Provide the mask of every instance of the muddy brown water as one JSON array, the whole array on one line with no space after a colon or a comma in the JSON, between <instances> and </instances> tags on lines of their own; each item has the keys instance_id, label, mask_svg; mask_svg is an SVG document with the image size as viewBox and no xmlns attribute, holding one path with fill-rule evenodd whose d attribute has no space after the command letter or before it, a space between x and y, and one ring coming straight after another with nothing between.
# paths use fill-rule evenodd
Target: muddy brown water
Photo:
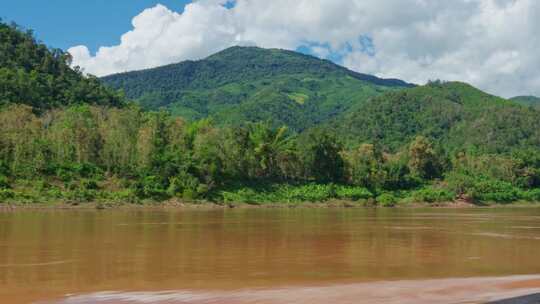
<instances>
[{"instance_id":1,"label":"muddy brown water","mask_svg":"<svg viewBox=\"0 0 540 304\"><path fill-rule=\"evenodd\" d=\"M299 303L476 303L540 292L540 208L488 209L293 209L187 210L23 211L0 213L0 303Z\"/></svg>"}]
</instances>

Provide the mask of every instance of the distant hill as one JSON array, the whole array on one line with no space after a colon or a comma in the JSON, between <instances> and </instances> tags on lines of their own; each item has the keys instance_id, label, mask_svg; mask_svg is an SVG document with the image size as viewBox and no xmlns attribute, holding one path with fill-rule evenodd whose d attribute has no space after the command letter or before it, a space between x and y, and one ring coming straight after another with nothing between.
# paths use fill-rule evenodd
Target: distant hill
<instances>
[{"instance_id":1,"label":"distant hill","mask_svg":"<svg viewBox=\"0 0 540 304\"><path fill-rule=\"evenodd\" d=\"M188 61L156 68L107 76L102 79L112 88L124 90L127 97L135 100L147 109L166 108L176 115L191 119L198 119L210 116L219 124L235 124L251 121L270 120L276 125L286 125L295 130L300 131L326 121L346 111L352 106L369 98L386 92L412 87L412 85L397 79L383 79L368 75L354 72L328 61L291 51L250 47L232 47L202 60L196 61Z\"/></svg>"},{"instance_id":2,"label":"distant hill","mask_svg":"<svg viewBox=\"0 0 540 304\"><path fill-rule=\"evenodd\" d=\"M517 96L509 99L511 100L524 105L535 106L540 106L540 97L532 96Z\"/></svg>"},{"instance_id":3,"label":"distant hill","mask_svg":"<svg viewBox=\"0 0 540 304\"><path fill-rule=\"evenodd\" d=\"M71 59L70 55L59 49L49 49L46 45L35 40L31 31L24 31L16 25L8 25L0 22L0 107L13 103L30 105L36 109L45 109L74 104L85 103L116 106L122 104L123 98L116 92L102 85L98 78L83 76L81 72L70 67Z\"/></svg>"},{"instance_id":4,"label":"distant hill","mask_svg":"<svg viewBox=\"0 0 540 304\"><path fill-rule=\"evenodd\" d=\"M418 135L422 135L432 139L451 151L474 146L488 153L500 153L509 151L516 147L540 147L540 111L529 107L525 107L508 100L487 94L465 83L450 82L448 83L434 83L406 90L384 94L357 106L348 113L344 114L325 127L333 129L349 146L364 142L378 143L390 150L395 150L405 145Z\"/></svg>"}]
</instances>

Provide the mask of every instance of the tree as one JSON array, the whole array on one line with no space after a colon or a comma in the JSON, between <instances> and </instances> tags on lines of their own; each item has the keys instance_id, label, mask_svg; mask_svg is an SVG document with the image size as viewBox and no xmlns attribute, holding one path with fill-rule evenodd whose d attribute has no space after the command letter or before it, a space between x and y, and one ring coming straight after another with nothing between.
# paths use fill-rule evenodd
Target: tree
<instances>
[{"instance_id":1,"label":"tree","mask_svg":"<svg viewBox=\"0 0 540 304\"><path fill-rule=\"evenodd\" d=\"M137 142L142 119L142 114L140 109L136 107L127 107L124 109L109 109L97 108L94 110L98 116L99 133L103 141L103 145L100 154L101 162L105 167L108 172L120 174L129 174L135 172L137 165Z\"/></svg>"},{"instance_id":2,"label":"tree","mask_svg":"<svg viewBox=\"0 0 540 304\"><path fill-rule=\"evenodd\" d=\"M438 157L435 151L431 142L426 138L422 136L417 136L409 146L409 158L408 165L410 170L412 174L419 177L423 179L431 179L440 176L441 172L441 165Z\"/></svg>"},{"instance_id":3,"label":"tree","mask_svg":"<svg viewBox=\"0 0 540 304\"><path fill-rule=\"evenodd\" d=\"M301 151L306 174L318 182L326 183L329 182L339 182L343 180L344 176L344 162L342 156L341 157L342 146L333 135L325 131L316 130L310 132L306 142L302 144Z\"/></svg>"},{"instance_id":4,"label":"tree","mask_svg":"<svg viewBox=\"0 0 540 304\"><path fill-rule=\"evenodd\" d=\"M349 180L352 184L371 188L375 188L380 185L385 176L385 172L383 169L383 164L384 162L382 153L378 148L371 144L362 144L360 147L352 151L347 154L348 174Z\"/></svg>"},{"instance_id":5,"label":"tree","mask_svg":"<svg viewBox=\"0 0 540 304\"><path fill-rule=\"evenodd\" d=\"M75 106L56 114L49 126L47 135L52 144L52 151L58 163L66 162L87 163L99 163L99 154L102 144L96 119L91 109L87 104L80 106Z\"/></svg>"},{"instance_id":6,"label":"tree","mask_svg":"<svg viewBox=\"0 0 540 304\"><path fill-rule=\"evenodd\" d=\"M32 112L32 108L24 105L14 105L0 112L0 161L10 165L10 170L18 175L27 176L32 176L39 173L45 166L47 162L44 155L43 132L41 120Z\"/></svg>"},{"instance_id":7,"label":"tree","mask_svg":"<svg viewBox=\"0 0 540 304\"><path fill-rule=\"evenodd\" d=\"M284 127L274 129L267 123L260 122L247 125L252 155L254 159L255 171L254 173L256 177L269 178L275 178L280 176L278 160L279 156L287 142L286 132L288 128Z\"/></svg>"}]
</instances>

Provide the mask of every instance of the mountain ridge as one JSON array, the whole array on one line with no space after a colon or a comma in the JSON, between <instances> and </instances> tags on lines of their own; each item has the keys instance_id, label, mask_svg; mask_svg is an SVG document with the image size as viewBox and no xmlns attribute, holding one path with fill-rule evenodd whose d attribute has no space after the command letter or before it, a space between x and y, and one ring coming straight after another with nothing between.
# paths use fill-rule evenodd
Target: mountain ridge
<instances>
[{"instance_id":1,"label":"mountain ridge","mask_svg":"<svg viewBox=\"0 0 540 304\"><path fill-rule=\"evenodd\" d=\"M349 109L353 104L364 101L387 91L413 87L414 85L395 79L384 79L351 71L330 61L297 52L278 49L265 49L254 47L232 47L197 61L187 61L155 68L112 75L102 78L104 82L113 88L124 90L128 98L134 99L145 108L153 110L165 107L174 114L192 120L209 117L213 117L219 125L248 121L271 120L276 125L286 125L297 131L301 131L327 120Z\"/></svg>"},{"instance_id":2,"label":"mountain ridge","mask_svg":"<svg viewBox=\"0 0 540 304\"><path fill-rule=\"evenodd\" d=\"M254 46L232 46L210 55L204 58L196 60L183 60L175 63L171 63L159 66L137 70L115 73L114 73L100 77L102 79L106 80L115 76L123 75L132 73L143 72L147 72L163 68L167 68L172 66L176 66L184 63L189 64L194 64L206 60L227 59L229 53L236 50L255 50L259 51L264 50L274 52L276 51L286 53L295 56L303 57L312 60L321 61L333 66L343 69L352 75L355 75L359 80L370 81L376 84L383 84L389 86L391 85L407 87L413 87L417 85L395 78L383 78L368 74L357 72L335 63L329 60L316 57L312 55L285 49L273 48L262 48Z\"/></svg>"},{"instance_id":3,"label":"mountain ridge","mask_svg":"<svg viewBox=\"0 0 540 304\"><path fill-rule=\"evenodd\" d=\"M540 97L529 95L524 95L522 96L516 96L509 99L510 100L524 105L533 106L540 106Z\"/></svg>"}]
</instances>

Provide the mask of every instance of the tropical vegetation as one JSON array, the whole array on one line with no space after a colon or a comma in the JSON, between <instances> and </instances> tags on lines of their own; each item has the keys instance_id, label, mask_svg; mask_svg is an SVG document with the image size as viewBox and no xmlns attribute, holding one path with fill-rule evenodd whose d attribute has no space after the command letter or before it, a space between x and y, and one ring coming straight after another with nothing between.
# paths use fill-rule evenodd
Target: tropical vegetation
<instances>
[{"instance_id":1,"label":"tropical vegetation","mask_svg":"<svg viewBox=\"0 0 540 304\"><path fill-rule=\"evenodd\" d=\"M69 67L69 54L47 48L17 26L0 24L0 203L62 202L76 204L98 201L98 206L116 203L145 203L171 200L197 202L209 201L233 206L237 204L297 204L303 202L345 201L347 205L388 206L416 203L436 204L458 200L479 204L540 201L540 113L538 109L484 93L464 83L435 81L416 88L397 80L386 80L352 72L328 62L290 52L252 48L232 48L200 62L189 62L157 69L113 76L104 81L113 87L124 88L128 97L137 100L128 103L123 95L103 85L100 80ZM161 93L179 98L161 108ZM147 93L158 94L159 98L142 97ZM247 60L247 64L238 61L238 53ZM274 94L280 98L265 98Z\"/></svg>"},{"instance_id":2,"label":"tropical vegetation","mask_svg":"<svg viewBox=\"0 0 540 304\"><path fill-rule=\"evenodd\" d=\"M32 107L37 111L58 107L82 103L111 106L121 106L124 100L121 94L102 85L98 78L91 76L84 76L78 68L71 68L71 55L59 49L50 49L44 44L36 41L31 30L24 31L18 26L5 24L0 21L0 107L7 104L14 103L26 104Z\"/></svg>"}]
</instances>

